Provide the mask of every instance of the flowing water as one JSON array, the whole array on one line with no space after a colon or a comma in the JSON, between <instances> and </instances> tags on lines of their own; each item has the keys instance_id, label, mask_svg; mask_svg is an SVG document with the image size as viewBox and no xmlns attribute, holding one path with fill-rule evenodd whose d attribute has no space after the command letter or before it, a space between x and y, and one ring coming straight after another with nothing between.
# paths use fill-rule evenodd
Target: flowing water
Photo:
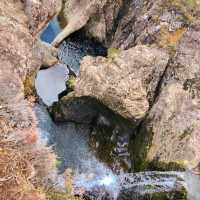
<instances>
[{"instance_id":1,"label":"flowing water","mask_svg":"<svg viewBox=\"0 0 200 200\"><path fill-rule=\"evenodd\" d=\"M169 196L172 195L171 197L165 199L179 200L173 196L174 194L184 186L188 192L188 200L200 200L200 178L190 172L151 172L129 173L122 173L117 175L110 169L106 163L102 163L96 156L94 151L89 144L91 132L91 127L87 125L72 123L72 122L55 124L50 117L47 109L44 104L39 104L35 106L35 111L38 121L38 128L41 134L41 141L52 146L59 159L58 165L59 173L62 174L68 167L74 170L74 187L77 194L82 187L85 191L86 199L106 199L105 194L108 199L133 199L151 199L152 195L156 193L164 193ZM89 54L94 55L103 55L105 49L96 46L96 42L88 45L88 42L84 43L85 39L85 36L76 34L63 42L60 46L59 59L61 64L46 70L39 71L36 80L36 89L38 94L46 105L50 106L53 102L58 101L59 94L66 89L65 83L68 77L69 70L72 70L76 74L78 74L79 70L80 59L85 55ZM40 38L47 42L51 42L60 30L59 24L55 18L43 33ZM146 198L145 195L150 195Z\"/></svg>"}]
</instances>

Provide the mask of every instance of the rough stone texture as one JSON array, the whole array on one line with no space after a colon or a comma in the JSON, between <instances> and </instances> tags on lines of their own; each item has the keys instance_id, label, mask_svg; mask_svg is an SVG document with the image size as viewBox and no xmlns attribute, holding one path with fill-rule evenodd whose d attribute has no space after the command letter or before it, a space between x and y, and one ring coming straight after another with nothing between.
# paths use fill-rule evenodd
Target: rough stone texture
<instances>
[{"instance_id":1,"label":"rough stone texture","mask_svg":"<svg viewBox=\"0 0 200 200\"><path fill-rule=\"evenodd\" d=\"M75 96L86 96L95 97L108 107L124 117L133 120L137 120L143 118L148 110L150 104L153 100L158 83L163 73L168 62L168 55L164 52L155 48L150 48L143 46L137 46L137 47L124 51L123 51L113 58L93 57L87 56L82 60L80 74L75 86Z\"/></svg>"},{"instance_id":2,"label":"rough stone texture","mask_svg":"<svg viewBox=\"0 0 200 200\"><path fill-rule=\"evenodd\" d=\"M34 47L32 51L33 55L33 57L40 61L41 63L41 65L45 66L43 67L48 67L53 65L57 63L58 63L57 54L58 54L58 50L50 45L50 44L43 42L39 40L37 40L34 45Z\"/></svg>"},{"instance_id":3,"label":"rough stone texture","mask_svg":"<svg viewBox=\"0 0 200 200\"><path fill-rule=\"evenodd\" d=\"M30 102L25 99L24 95L26 87L24 84L29 76L37 71L43 63L51 64L55 62L55 49L50 48L44 51L43 44L37 43L37 39L33 38L28 28L28 19L24 11L24 6L20 0L1 0L0 4L0 84L0 146L1 152L6 152L0 154L0 161L1 165L0 176L1 178L0 191L2 199L43 199L44 195L37 192L36 187L42 187L47 178L50 168L53 167L53 156L51 161L50 158L50 150L37 142L38 133L36 129L36 125L35 118L31 109ZM45 52L47 53L38 55L36 51Z\"/></svg>"},{"instance_id":4,"label":"rough stone texture","mask_svg":"<svg viewBox=\"0 0 200 200\"><path fill-rule=\"evenodd\" d=\"M176 48L177 43L181 38L187 27L196 20L198 19L199 15L199 0L193 0L189 2L186 0L181 1L177 0L172 1L170 0L156 0L151 1L130 1L124 9L121 19L119 20L117 28L113 40L112 47L126 49L138 44L153 44L163 48L167 48L169 50L173 52Z\"/></svg>"},{"instance_id":5,"label":"rough stone texture","mask_svg":"<svg viewBox=\"0 0 200 200\"><path fill-rule=\"evenodd\" d=\"M193 98L188 92L184 90L182 85L178 83L171 83L163 89L158 100L153 107L147 119L151 122L147 126L147 131L151 132L153 136L152 144L150 145L150 149L148 150L147 159L149 161L154 161L164 163L168 163L173 162L190 168L194 168L199 164L200 160L200 153L199 155L200 147L200 133L199 135L200 127L200 106L198 98Z\"/></svg>"},{"instance_id":6,"label":"rough stone texture","mask_svg":"<svg viewBox=\"0 0 200 200\"><path fill-rule=\"evenodd\" d=\"M168 32L169 31L174 32L178 29L184 27L184 22L183 24L179 18L179 22L177 17L181 18L181 15L175 13L176 9L172 10L168 11L167 1L158 0L156 1L130 1L128 6L126 8L123 16L119 22L113 41L112 46L118 48L127 49L137 44L147 44L158 43L162 40L161 36L163 31L166 31L166 37ZM174 26L173 29L171 28L173 23ZM176 26L176 20L178 24ZM158 45L161 46L163 45Z\"/></svg>"},{"instance_id":7,"label":"rough stone texture","mask_svg":"<svg viewBox=\"0 0 200 200\"><path fill-rule=\"evenodd\" d=\"M177 46L177 50L175 56L170 64L166 74L164 78L165 83L171 80L178 80L181 84L186 84L194 79L198 79L200 76L200 62L199 64L200 58L200 30L199 26L191 26L189 30L185 33Z\"/></svg>"},{"instance_id":8,"label":"rough stone texture","mask_svg":"<svg viewBox=\"0 0 200 200\"><path fill-rule=\"evenodd\" d=\"M62 4L62 0L23 0L24 2L25 12L28 17L28 21L30 30L33 35L37 34L48 22L51 18L59 13L61 9Z\"/></svg>"},{"instance_id":9,"label":"rough stone texture","mask_svg":"<svg viewBox=\"0 0 200 200\"><path fill-rule=\"evenodd\" d=\"M76 0L65 0L64 3L64 11L63 9L64 14L63 14L66 21L67 21L67 25L66 26L63 30L55 39L52 44L56 46L63 40L72 33L80 29L84 26L85 26L88 21L91 17L92 16L98 12L99 9L100 11L107 1L108 0L100 0L102 1L96 0L80 0L82 1Z\"/></svg>"},{"instance_id":10,"label":"rough stone texture","mask_svg":"<svg viewBox=\"0 0 200 200\"><path fill-rule=\"evenodd\" d=\"M84 28L89 36L95 38L106 46L109 47L111 43L112 39L114 35L117 24L117 19L121 10L126 2L124 2L121 0L114 0L116 1L111 0L107 0L107 1L104 6L100 9L98 11L95 15L96 16L91 17L90 19Z\"/></svg>"},{"instance_id":11,"label":"rough stone texture","mask_svg":"<svg viewBox=\"0 0 200 200\"><path fill-rule=\"evenodd\" d=\"M146 167L149 162L153 162L152 166L163 169L172 169L188 167L193 169L194 167L197 172L200 160L199 153L200 148L199 137L199 118L200 114L199 110L200 86L199 78L200 72L199 56L200 56L199 30L198 26L194 25L185 33L177 46L177 51L169 64L163 79L163 81L159 90L161 92L151 110L150 111L148 116L138 129L135 137L131 144L133 165L136 170L139 170ZM147 154L147 158L145 162L145 158Z\"/></svg>"},{"instance_id":12,"label":"rough stone texture","mask_svg":"<svg viewBox=\"0 0 200 200\"><path fill-rule=\"evenodd\" d=\"M64 10L63 10L65 18L67 21L67 26L56 38L53 43L54 45L58 45L61 41L72 33L84 27L89 36L93 37L103 43L107 47L111 46L116 48L127 49L139 44L153 44L157 46L165 48L173 52L175 49L178 42L181 38L187 27L189 27L193 22L198 20L200 16L200 8L199 10L200 0L190 0L192 1L184 0L152 0L148 1L144 0L113 0L91 0L93 1L84 0L80 1L76 0L69 0L71 1L66 1Z\"/></svg>"}]
</instances>

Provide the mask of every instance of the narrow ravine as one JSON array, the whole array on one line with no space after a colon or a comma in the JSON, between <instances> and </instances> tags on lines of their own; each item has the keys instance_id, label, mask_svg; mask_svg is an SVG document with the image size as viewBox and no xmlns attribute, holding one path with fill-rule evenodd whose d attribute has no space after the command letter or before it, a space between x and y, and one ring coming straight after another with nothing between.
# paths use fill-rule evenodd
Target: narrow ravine
<instances>
[{"instance_id":1,"label":"narrow ravine","mask_svg":"<svg viewBox=\"0 0 200 200\"><path fill-rule=\"evenodd\" d=\"M67 91L66 80L67 82L71 70L76 77L79 72L80 61L82 57L88 54L93 55L105 55L106 49L90 40L85 38L81 32L75 34L64 41L59 48L59 59L60 63L49 69L44 69L39 71L36 78L35 84L38 95L42 101L34 107L38 122L38 128L40 131L42 139L46 144L52 146L58 158L59 163L58 170L61 175L68 168L72 169L74 174L74 188L77 193L82 189L85 190L85 199L122 199L127 200L146 199L155 197L155 199L185 200L184 186L187 190L187 200L200 200L200 181L198 176L193 175L189 172L165 172L151 171L153 172L124 173L122 169L121 173L117 174L110 168L108 163L104 163L99 160L94 148L91 147L90 141L91 133L94 127L89 124L79 124L74 122L54 123L49 114L48 109L53 103L59 101L59 96L62 92ZM41 39L47 42L51 42L59 32L59 23L54 19L43 33Z\"/></svg>"}]
</instances>

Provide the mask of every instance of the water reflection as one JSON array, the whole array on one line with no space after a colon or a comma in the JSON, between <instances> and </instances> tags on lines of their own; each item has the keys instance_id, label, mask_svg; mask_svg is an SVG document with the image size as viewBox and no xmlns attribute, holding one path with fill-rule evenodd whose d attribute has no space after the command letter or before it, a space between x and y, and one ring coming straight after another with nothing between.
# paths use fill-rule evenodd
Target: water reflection
<instances>
[{"instance_id":1,"label":"water reflection","mask_svg":"<svg viewBox=\"0 0 200 200\"><path fill-rule=\"evenodd\" d=\"M58 21L57 17L56 17L52 19L47 26L42 32L40 37L42 41L49 43L51 43L57 35L57 34L61 32L61 28Z\"/></svg>"},{"instance_id":2,"label":"water reflection","mask_svg":"<svg viewBox=\"0 0 200 200\"><path fill-rule=\"evenodd\" d=\"M41 98L43 101L47 106L51 106L53 103L58 101L58 95L62 92L66 90L66 83L65 83L68 78L68 74L69 72L68 68L64 65L60 64L58 64L46 70L40 70L37 75L35 82L35 85L37 93Z\"/></svg>"}]
</instances>

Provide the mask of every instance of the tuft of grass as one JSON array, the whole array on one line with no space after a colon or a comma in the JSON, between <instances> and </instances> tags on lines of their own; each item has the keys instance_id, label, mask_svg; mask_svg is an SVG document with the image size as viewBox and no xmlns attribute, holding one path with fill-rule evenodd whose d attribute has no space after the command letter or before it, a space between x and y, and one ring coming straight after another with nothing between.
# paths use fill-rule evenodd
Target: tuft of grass
<instances>
[{"instance_id":1,"label":"tuft of grass","mask_svg":"<svg viewBox=\"0 0 200 200\"><path fill-rule=\"evenodd\" d=\"M37 144L37 133L36 129L32 127L24 129L18 129L16 130L11 127L8 121L1 114L0 121L0 195L0 199L5 200L41 200L45 199L44 190L49 172L54 168L53 165L55 158L50 149L41 145Z\"/></svg>"},{"instance_id":2,"label":"tuft of grass","mask_svg":"<svg viewBox=\"0 0 200 200\"><path fill-rule=\"evenodd\" d=\"M110 59L114 59L115 58L120 54L121 50L116 48L109 48L107 52L107 57Z\"/></svg>"},{"instance_id":3,"label":"tuft of grass","mask_svg":"<svg viewBox=\"0 0 200 200\"><path fill-rule=\"evenodd\" d=\"M34 95L36 94L35 89L34 82L36 75L36 73L32 73L32 74L26 76L26 79L24 81L24 93L25 97L35 96Z\"/></svg>"},{"instance_id":4,"label":"tuft of grass","mask_svg":"<svg viewBox=\"0 0 200 200\"><path fill-rule=\"evenodd\" d=\"M172 51L175 51L176 49L176 47L178 43L187 29L185 28L178 29L178 30L173 32L169 32L165 27L163 27L160 32L159 42L159 46L163 48L166 48Z\"/></svg>"},{"instance_id":5,"label":"tuft of grass","mask_svg":"<svg viewBox=\"0 0 200 200\"><path fill-rule=\"evenodd\" d=\"M70 76L66 83L67 87L69 91L74 91L76 82L76 77L72 76Z\"/></svg>"},{"instance_id":6,"label":"tuft of grass","mask_svg":"<svg viewBox=\"0 0 200 200\"><path fill-rule=\"evenodd\" d=\"M74 195L73 186L73 178L71 169L67 169L65 173L66 175L66 183L65 181L66 186L66 190L62 192L60 191L58 191L54 189L48 191L47 196L47 200L83 200L82 197L78 197Z\"/></svg>"}]
</instances>

